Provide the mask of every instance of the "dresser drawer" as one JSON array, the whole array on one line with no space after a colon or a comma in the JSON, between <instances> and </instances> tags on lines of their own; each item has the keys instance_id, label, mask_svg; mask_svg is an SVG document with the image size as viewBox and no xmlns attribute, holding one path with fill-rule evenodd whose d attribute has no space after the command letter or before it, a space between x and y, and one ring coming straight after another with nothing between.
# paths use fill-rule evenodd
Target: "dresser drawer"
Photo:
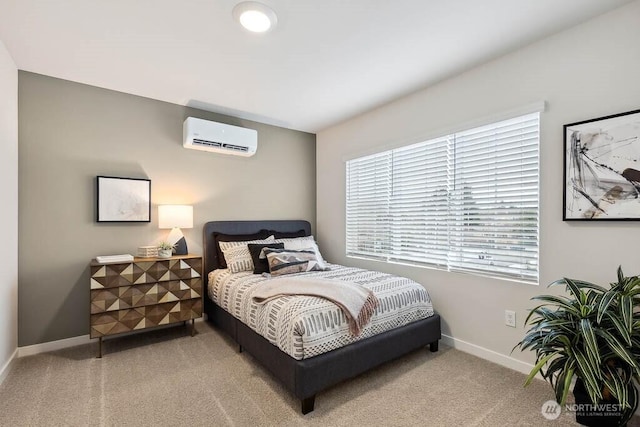
<instances>
[{"instance_id":1,"label":"dresser drawer","mask_svg":"<svg viewBox=\"0 0 640 427\"><path fill-rule=\"evenodd\" d=\"M91 314L144 306L168 302L185 300L197 298L201 298L202 294L202 278L193 278L195 279L173 280L163 282L149 283L116 287L107 287L100 289L93 289L90 291L91 295Z\"/></svg>"},{"instance_id":2,"label":"dresser drawer","mask_svg":"<svg viewBox=\"0 0 640 427\"><path fill-rule=\"evenodd\" d=\"M195 278L200 278L202 269L202 259L198 257L194 258L160 260L152 259L144 259L126 263L106 264L102 265L98 264L92 264L90 268L91 276L91 289L113 288L138 284L154 283L167 281L180 280Z\"/></svg>"},{"instance_id":3,"label":"dresser drawer","mask_svg":"<svg viewBox=\"0 0 640 427\"><path fill-rule=\"evenodd\" d=\"M126 332L195 319L202 316L202 298L151 305L96 314L92 314L90 321L91 326L90 331L90 337L94 338Z\"/></svg>"}]
</instances>

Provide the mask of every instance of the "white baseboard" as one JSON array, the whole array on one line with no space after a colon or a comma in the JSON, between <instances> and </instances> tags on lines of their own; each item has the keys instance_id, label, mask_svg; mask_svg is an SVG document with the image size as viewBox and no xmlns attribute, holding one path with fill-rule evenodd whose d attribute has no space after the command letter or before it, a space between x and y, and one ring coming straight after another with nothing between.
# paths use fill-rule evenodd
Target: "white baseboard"
<instances>
[{"instance_id":1,"label":"white baseboard","mask_svg":"<svg viewBox=\"0 0 640 427\"><path fill-rule=\"evenodd\" d=\"M84 335L55 341L47 342L18 348L18 357L22 357L29 356L46 352L54 351L70 347L91 343L91 341L88 334Z\"/></svg>"},{"instance_id":2,"label":"white baseboard","mask_svg":"<svg viewBox=\"0 0 640 427\"><path fill-rule=\"evenodd\" d=\"M443 334L441 339L444 344L459 350L500 365L528 375L534 366L531 364L480 346Z\"/></svg>"},{"instance_id":3,"label":"white baseboard","mask_svg":"<svg viewBox=\"0 0 640 427\"><path fill-rule=\"evenodd\" d=\"M16 348L13 353L9 358L7 362L0 369L0 384L3 384L2 383L9 373L12 367L14 361L17 357L18 353L18 348Z\"/></svg>"},{"instance_id":4,"label":"white baseboard","mask_svg":"<svg viewBox=\"0 0 640 427\"><path fill-rule=\"evenodd\" d=\"M86 335L78 336L65 339L47 342L18 348L18 357L24 357L38 354L86 344L94 343L98 342L95 339L91 340L89 334ZM180 322L176 323L154 327L153 329L160 329L174 327ZM117 335L122 337L127 335L136 334L141 331L132 331ZM203 318L194 319L196 324L205 320Z\"/></svg>"}]
</instances>

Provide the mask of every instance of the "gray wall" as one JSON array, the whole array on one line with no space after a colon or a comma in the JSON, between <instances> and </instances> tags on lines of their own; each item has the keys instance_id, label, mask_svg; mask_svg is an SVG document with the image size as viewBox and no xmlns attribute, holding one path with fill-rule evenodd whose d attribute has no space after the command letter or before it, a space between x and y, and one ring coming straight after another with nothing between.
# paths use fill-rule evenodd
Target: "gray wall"
<instances>
[{"instance_id":1,"label":"gray wall","mask_svg":"<svg viewBox=\"0 0 640 427\"><path fill-rule=\"evenodd\" d=\"M2 244L0 244L0 258L2 267L0 269L0 383L7 372L8 365L17 348L18 316L17 304L18 300L18 192L18 72L15 64L1 40L0 42L0 199L2 206L0 213L0 222L2 226Z\"/></svg>"},{"instance_id":2,"label":"gray wall","mask_svg":"<svg viewBox=\"0 0 640 427\"><path fill-rule=\"evenodd\" d=\"M636 247L640 234L639 222L599 223L571 223L562 221L563 124L624 112L640 108L640 50L637 45L640 38L640 0L624 7L488 63L422 91L318 133L317 151L318 211L318 239L325 256L332 261L371 268L410 276L426 286L432 295L435 307L442 315L444 333L460 348L515 368L525 370L532 354L510 353L512 348L523 336L523 321L532 304L529 300L534 295L555 291L546 289L546 284L564 276L579 278L605 284L615 280L616 267L621 264L627 274L640 274L640 263ZM541 115L540 180L540 286L437 270L353 259L345 256L344 230L345 226L345 159L403 143L440 135L463 124L515 109L542 100L547 101L547 110ZM517 329L504 326L504 309L517 310Z\"/></svg>"},{"instance_id":3,"label":"gray wall","mask_svg":"<svg viewBox=\"0 0 640 427\"><path fill-rule=\"evenodd\" d=\"M266 125L26 72L19 72L19 345L23 346L87 334L89 313L89 288L88 265L91 258L102 254L135 253L138 246L156 243L170 231L157 229L157 204L192 204L194 208L194 229L183 230L191 253L201 253L202 225L211 220L254 219L307 219L315 226L315 135ZM152 222L141 224L99 224L95 222L95 175L149 178L152 182ZM257 154L249 159L184 149L182 145L182 121L191 116L257 129L259 141Z\"/></svg>"}]
</instances>

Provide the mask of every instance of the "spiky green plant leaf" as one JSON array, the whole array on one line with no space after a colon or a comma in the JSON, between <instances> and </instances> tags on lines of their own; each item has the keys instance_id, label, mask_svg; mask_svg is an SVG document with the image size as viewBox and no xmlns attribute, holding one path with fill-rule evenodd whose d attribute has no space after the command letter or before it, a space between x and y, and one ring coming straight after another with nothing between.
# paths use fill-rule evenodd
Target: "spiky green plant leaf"
<instances>
[{"instance_id":1,"label":"spiky green plant leaf","mask_svg":"<svg viewBox=\"0 0 640 427\"><path fill-rule=\"evenodd\" d=\"M625 342L628 346L632 345L631 333L630 335L628 328L623 323L619 317L614 314L607 312L605 318L609 320L612 325L608 328L611 329L615 328L615 332L621 337L622 337Z\"/></svg>"},{"instance_id":2,"label":"spiky green plant leaf","mask_svg":"<svg viewBox=\"0 0 640 427\"><path fill-rule=\"evenodd\" d=\"M600 364L600 354L596 337L590 321L587 319L581 319L580 324L580 330L582 334L584 341L584 348L590 363L596 370L596 376L600 379L600 374L598 368Z\"/></svg>"},{"instance_id":3,"label":"spiky green plant leaf","mask_svg":"<svg viewBox=\"0 0 640 427\"><path fill-rule=\"evenodd\" d=\"M619 266L617 270L618 283L622 283L624 280L624 275L621 266Z\"/></svg>"},{"instance_id":4,"label":"spiky green plant leaf","mask_svg":"<svg viewBox=\"0 0 640 427\"><path fill-rule=\"evenodd\" d=\"M640 374L640 367L635 359L625 347L621 344L619 340L608 331L600 329L595 331L597 335L603 337L611 350L621 359L632 367L636 374Z\"/></svg>"},{"instance_id":5,"label":"spiky green plant leaf","mask_svg":"<svg viewBox=\"0 0 640 427\"><path fill-rule=\"evenodd\" d=\"M604 369L606 373L604 381L612 395L617 399L619 403L625 407L630 407L628 400L626 384L621 379L615 369L607 365L605 365Z\"/></svg>"},{"instance_id":6,"label":"spiky green plant leaf","mask_svg":"<svg viewBox=\"0 0 640 427\"><path fill-rule=\"evenodd\" d=\"M574 284L580 288L592 289L598 292L606 292L606 289L603 287L589 282L583 281L581 280L573 279Z\"/></svg>"},{"instance_id":7,"label":"spiky green plant leaf","mask_svg":"<svg viewBox=\"0 0 640 427\"><path fill-rule=\"evenodd\" d=\"M556 353L552 353L547 355L540 360L538 362L534 367L527 378L525 382L525 386L529 385L533 379L547 362L553 357L556 356Z\"/></svg>"},{"instance_id":8,"label":"spiky green plant leaf","mask_svg":"<svg viewBox=\"0 0 640 427\"><path fill-rule=\"evenodd\" d=\"M586 357L581 351L576 349L574 353L576 359L576 363L579 370L586 389L592 401L596 402L602 399L602 391L592 367Z\"/></svg>"},{"instance_id":9,"label":"spiky green plant leaf","mask_svg":"<svg viewBox=\"0 0 640 427\"><path fill-rule=\"evenodd\" d=\"M598 313L597 318L597 322L600 323L604 315L607 311L609 307L618 295L618 292L612 290L609 291L605 292L601 299L599 301L598 307L597 309Z\"/></svg>"},{"instance_id":10,"label":"spiky green plant leaf","mask_svg":"<svg viewBox=\"0 0 640 427\"><path fill-rule=\"evenodd\" d=\"M633 332L633 303L632 298L625 295L620 297L619 306L620 316L629 334Z\"/></svg>"}]
</instances>

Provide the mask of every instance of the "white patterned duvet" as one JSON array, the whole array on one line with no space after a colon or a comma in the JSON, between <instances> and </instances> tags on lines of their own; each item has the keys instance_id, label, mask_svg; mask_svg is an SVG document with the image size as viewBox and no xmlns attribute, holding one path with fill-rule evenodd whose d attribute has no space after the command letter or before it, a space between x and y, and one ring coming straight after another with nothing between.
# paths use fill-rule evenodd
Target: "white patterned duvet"
<instances>
[{"instance_id":1,"label":"white patterned duvet","mask_svg":"<svg viewBox=\"0 0 640 427\"><path fill-rule=\"evenodd\" d=\"M331 264L331 270L300 273L288 277L315 277L353 282L372 290L380 302L370 322L357 337L350 336L348 323L343 313L334 303L318 297L306 296L284 296L263 304L256 304L251 298L257 284L267 279L261 275L250 272L231 273L228 269L213 270L208 277L208 294L214 302L286 353L298 360L312 357L335 349L365 338L429 317L434 313L430 298L423 286L410 279L383 273Z\"/></svg>"}]
</instances>

